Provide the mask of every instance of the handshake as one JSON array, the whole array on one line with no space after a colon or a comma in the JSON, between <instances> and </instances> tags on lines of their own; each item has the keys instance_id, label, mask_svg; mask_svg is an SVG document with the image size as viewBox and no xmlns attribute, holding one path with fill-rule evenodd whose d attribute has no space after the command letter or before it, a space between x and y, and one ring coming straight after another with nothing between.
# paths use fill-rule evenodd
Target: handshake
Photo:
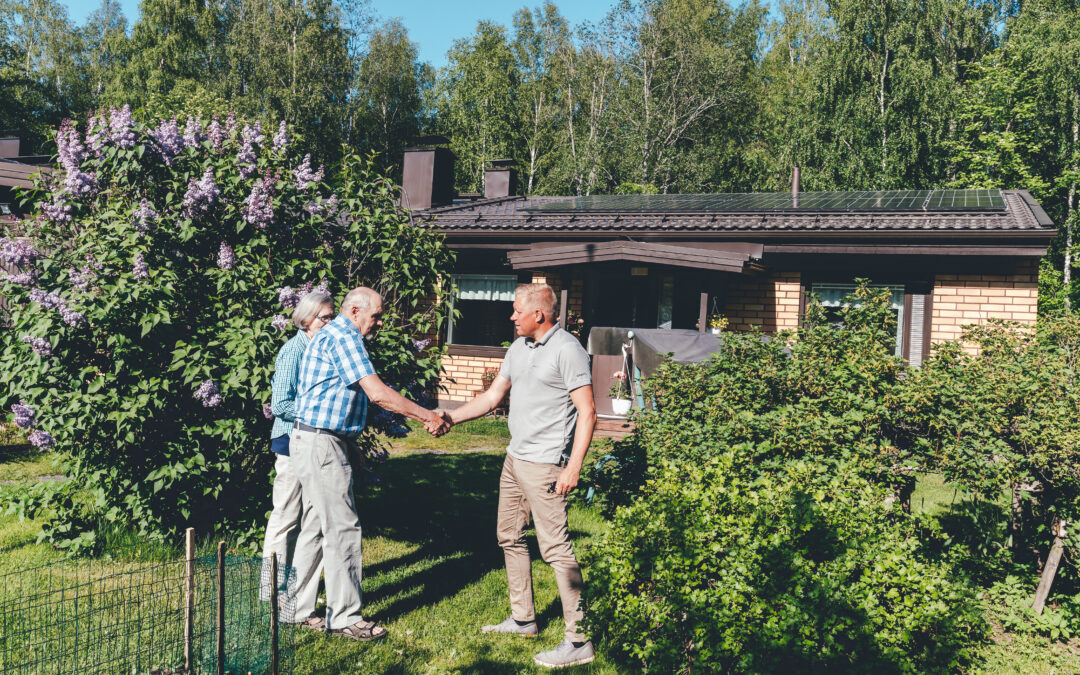
<instances>
[{"instance_id":1,"label":"handshake","mask_svg":"<svg viewBox=\"0 0 1080 675\"><path fill-rule=\"evenodd\" d=\"M434 437L438 437L443 435L448 432L454 423L449 413L441 409L436 409L431 411L431 415L424 423L425 429Z\"/></svg>"}]
</instances>

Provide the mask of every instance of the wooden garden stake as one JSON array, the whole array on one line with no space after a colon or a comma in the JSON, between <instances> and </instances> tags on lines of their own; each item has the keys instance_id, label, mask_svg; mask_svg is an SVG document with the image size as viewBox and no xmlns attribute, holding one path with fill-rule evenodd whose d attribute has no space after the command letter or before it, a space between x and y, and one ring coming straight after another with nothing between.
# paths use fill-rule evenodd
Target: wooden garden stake
<instances>
[{"instance_id":1,"label":"wooden garden stake","mask_svg":"<svg viewBox=\"0 0 1080 675\"><path fill-rule=\"evenodd\" d=\"M217 552L217 668L218 675L225 675L225 567L224 563L225 555L225 542L221 541L218 545Z\"/></svg>"},{"instance_id":2,"label":"wooden garden stake","mask_svg":"<svg viewBox=\"0 0 1080 675\"><path fill-rule=\"evenodd\" d=\"M271 651L271 671L272 675L279 675L278 652L278 645L279 641L278 630L279 611L278 606L278 564L277 555L275 551L271 556L270 576L272 581L270 592L270 629Z\"/></svg>"},{"instance_id":3,"label":"wooden garden stake","mask_svg":"<svg viewBox=\"0 0 1080 675\"><path fill-rule=\"evenodd\" d=\"M185 595L184 612L184 667L185 673L193 673L192 662L194 615L194 585L195 551L194 528L187 528L185 532L185 576L184 591Z\"/></svg>"},{"instance_id":4,"label":"wooden garden stake","mask_svg":"<svg viewBox=\"0 0 1080 675\"><path fill-rule=\"evenodd\" d=\"M1042 576L1036 592L1033 604L1033 609L1037 615L1041 615L1050 591L1051 585L1055 577L1063 552L1063 540L1066 536L1066 523L1063 519L1055 522L1055 536L1052 547L1043 570Z\"/></svg>"}]
</instances>

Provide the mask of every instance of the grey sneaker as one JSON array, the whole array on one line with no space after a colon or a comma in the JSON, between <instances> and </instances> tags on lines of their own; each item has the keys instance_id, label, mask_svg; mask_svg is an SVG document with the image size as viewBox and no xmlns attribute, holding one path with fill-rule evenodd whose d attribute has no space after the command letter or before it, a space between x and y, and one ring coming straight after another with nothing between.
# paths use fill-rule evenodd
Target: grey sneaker
<instances>
[{"instance_id":1,"label":"grey sneaker","mask_svg":"<svg viewBox=\"0 0 1080 675\"><path fill-rule=\"evenodd\" d=\"M512 634L534 639L538 633L538 628L536 622L531 622L523 626L518 624L511 616L498 624L481 626L481 633L495 633Z\"/></svg>"},{"instance_id":2,"label":"grey sneaker","mask_svg":"<svg viewBox=\"0 0 1080 675\"><path fill-rule=\"evenodd\" d=\"M534 657L534 663L549 668L560 668L578 665L586 664L594 660L595 656L591 641L586 642L580 647L574 647L572 642L564 639L554 650L540 653Z\"/></svg>"}]
</instances>

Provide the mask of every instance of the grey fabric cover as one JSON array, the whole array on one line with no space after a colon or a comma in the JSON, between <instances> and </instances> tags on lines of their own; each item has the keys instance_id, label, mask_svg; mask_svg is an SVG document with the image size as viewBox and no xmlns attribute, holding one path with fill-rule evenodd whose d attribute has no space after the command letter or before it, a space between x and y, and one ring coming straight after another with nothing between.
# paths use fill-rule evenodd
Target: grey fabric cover
<instances>
[{"instance_id":1,"label":"grey fabric cover","mask_svg":"<svg viewBox=\"0 0 1080 675\"><path fill-rule=\"evenodd\" d=\"M667 354L671 354L671 359L677 363L694 363L707 360L720 349L721 342L719 336L687 329L636 329L609 327L593 327L589 334L587 352L592 355L621 355L621 346L628 341L627 332L634 331L634 346L633 359L635 364L646 377L655 372Z\"/></svg>"}]
</instances>

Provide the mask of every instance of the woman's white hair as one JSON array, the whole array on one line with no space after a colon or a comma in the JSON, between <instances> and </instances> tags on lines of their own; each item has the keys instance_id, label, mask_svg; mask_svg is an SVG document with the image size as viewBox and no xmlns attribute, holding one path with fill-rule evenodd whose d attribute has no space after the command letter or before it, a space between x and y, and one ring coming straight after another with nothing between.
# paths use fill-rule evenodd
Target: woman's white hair
<instances>
[{"instance_id":1,"label":"woman's white hair","mask_svg":"<svg viewBox=\"0 0 1080 675\"><path fill-rule=\"evenodd\" d=\"M311 321L315 318L323 305L333 305L331 296L327 292L320 290L313 290L302 297L293 311L291 318L292 323L300 330L306 330Z\"/></svg>"}]
</instances>

